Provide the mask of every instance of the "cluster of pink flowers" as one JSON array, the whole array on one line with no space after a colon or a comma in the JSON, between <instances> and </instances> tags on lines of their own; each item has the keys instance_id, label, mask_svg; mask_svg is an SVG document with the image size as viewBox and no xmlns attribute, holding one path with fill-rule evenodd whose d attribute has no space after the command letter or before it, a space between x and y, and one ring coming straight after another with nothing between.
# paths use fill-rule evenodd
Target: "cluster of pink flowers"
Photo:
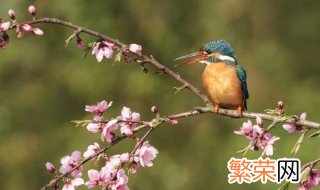
<instances>
[{"instance_id":1,"label":"cluster of pink flowers","mask_svg":"<svg viewBox=\"0 0 320 190\"><path fill-rule=\"evenodd\" d=\"M70 155L64 156L61 160L61 166L59 170L60 174L68 174L70 173L73 179L65 178L64 183L63 190L74 190L76 186L85 185L89 188L100 187L107 187L112 190L129 190L128 183L128 177L123 166L127 163L127 170L131 173L136 173L140 165L141 167L149 167L153 166L153 161L156 157L158 153L157 149L150 145L149 141L139 142L139 147L130 155L128 152L111 156L107 156L101 148L99 143L95 142L87 147L87 149L82 155L80 151L75 151ZM84 110L94 114L93 120L87 125L87 129L91 132L95 133L100 132L102 133L101 137L102 141L106 141L112 144L112 140L116 135L116 129L120 128L120 133L127 136L131 136L134 134L133 130L140 121L140 113L132 112L130 108L123 107L121 114L117 119L112 119L108 121L103 121L103 114L112 104L112 102L101 101L95 105L87 105ZM102 157L105 164L100 170L92 169L88 169L88 181L85 182L82 177L83 171L84 169L82 163L84 159L93 159L97 161ZM46 162L46 168L51 174L55 176L57 175L55 168L50 162Z\"/></svg>"},{"instance_id":2,"label":"cluster of pink flowers","mask_svg":"<svg viewBox=\"0 0 320 190\"><path fill-rule=\"evenodd\" d=\"M102 115L105 110L109 108L112 104L112 102L108 103L106 101L102 101L96 105L88 106L86 106L86 111L90 112L95 114L93 121L87 125L87 129L91 132L95 133L100 132L102 132L101 136L101 140L103 141L112 142L112 138L115 136L115 132L119 127L120 125L120 130L121 134L124 134L128 136L132 136L133 134L133 130L140 121L140 114L135 112L132 112L130 108L124 107L123 108L121 112L121 115L116 118L117 119L112 119L106 123L102 122L103 121L103 117Z\"/></svg>"},{"instance_id":3,"label":"cluster of pink flowers","mask_svg":"<svg viewBox=\"0 0 320 190\"><path fill-rule=\"evenodd\" d=\"M249 119L248 121L243 123L242 128L241 126L240 131L235 131L234 133L238 135L246 136L250 141L252 144L252 149L256 150L260 148L263 150L262 155L266 155L269 156L273 155L273 146L274 142L280 139L279 137L273 136L269 133L265 133L263 126L263 121L260 117L256 117L256 125L253 125L251 121ZM260 135L263 134L261 138Z\"/></svg>"},{"instance_id":4,"label":"cluster of pink flowers","mask_svg":"<svg viewBox=\"0 0 320 190\"><path fill-rule=\"evenodd\" d=\"M311 189L311 188L319 185L320 181L320 170L318 169L313 169L310 173L306 180L307 181L302 182L299 187L298 190L307 190Z\"/></svg>"},{"instance_id":5,"label":"cluster of pink flowers","mask_svg":"<svg viewBox=\"0 0 320 190\"><path fill-rule=\"evenodd\" d=\"M10 28L10 27L16 23L16 18L14 10L10 9L9 11L8 9L8 15L12 22L12 25L11 22L2 22L2 20L0 17L0 34L2 34L1 38L0 39L0 48L4 48L8 45L9 41L9 36L7 33L7 32ZM42 36L44 33L41 29L37 28L33 28L31 25L22 23L24 24L17 24L16 27L16 31L17 35L19 38L23 37L24 33L26 32L30 32L38 36ZM36 12L36 10L35 6L31 5L30 7L29 5L28 11L31 15L35 16Z\"/></svg>"},{"instance_id":6,"label":"cluster of pink flowers","mask_svg":"<svg viewBox=\"0 0 320 190\"><path fill-rule=\"evenodd\" d=\"M113 57L113 53L115 49L117 49L116 45L113 43L112 43L105 41L99 41L94 44L92 50L92 55L96 55L95 56L98 62L101 62L104 56L106 59L110 59ZM130 44L127 49L126 51L128 51L136 54L141 55L142 51L142 46L137 44ZM79 37L77 40L77 43L78 47L81 47L83 42ZM126 55L125 60L129 63L131 59L127 56Z\"/></svg>"}]
</instances>

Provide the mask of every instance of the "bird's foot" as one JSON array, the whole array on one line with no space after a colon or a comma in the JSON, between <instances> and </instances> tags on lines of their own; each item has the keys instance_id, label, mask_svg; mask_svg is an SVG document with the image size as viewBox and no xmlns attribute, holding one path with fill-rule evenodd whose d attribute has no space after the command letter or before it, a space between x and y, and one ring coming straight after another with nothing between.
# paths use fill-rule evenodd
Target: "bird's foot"
<instances>
[{"instance_id":1,"label":"bird's foot","mask_svg":"<svg viewBox=\"0 0 320 190\"><path fill-rule=\"evenodd\" d=\"M237 109L237 113L239 117L242 117L242 110L243 112L242 107L243 106L239 106Z\"/></svg>"},{"instance_id":2,"label":"bird's foot","mask_svg":"<svg viewBox=\"0 0 320 190\"><path fill-rule=\"evenodd\" d=\"M215 104L214 109L214 113L217 114L218 114L219 110L220 109L218 104Z\"/></svg>"}]
</instances>

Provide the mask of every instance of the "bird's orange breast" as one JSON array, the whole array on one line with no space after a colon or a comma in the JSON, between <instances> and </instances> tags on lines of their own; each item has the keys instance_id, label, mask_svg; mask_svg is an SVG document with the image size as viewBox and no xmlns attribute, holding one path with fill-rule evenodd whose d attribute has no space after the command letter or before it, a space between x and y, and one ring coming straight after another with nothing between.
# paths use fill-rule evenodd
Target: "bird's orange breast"
<instances>
[{"instance_id":1,"label":"bird's orange breast","mask_svg":"<svg viewBox=\"0 0 320 190\"><path fill-rule=\"evenodd\" d=\"M240 106L243 107L243 98L241 84L239 80L236 72L236 68L231 66L226 65L223 61L218 63L214 63L207 65L203 73L202 77L203 83L205 88L209 94L213 104L217 104L223 107L232 109L236 109Z\"/></svg>"}]
</instances>

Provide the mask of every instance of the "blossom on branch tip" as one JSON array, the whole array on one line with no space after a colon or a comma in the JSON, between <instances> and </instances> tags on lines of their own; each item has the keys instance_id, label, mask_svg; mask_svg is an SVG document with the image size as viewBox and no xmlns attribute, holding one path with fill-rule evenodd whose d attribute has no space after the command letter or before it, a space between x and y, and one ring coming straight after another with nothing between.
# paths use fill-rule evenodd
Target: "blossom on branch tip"
<instances>
[{"instance_id":1,"label":"blossom on branch tip","mask_svg":"<svg viewBox=\"0 0 320 190\"><path fill-rule=\"evenodd\" d=\"M60 167L59 172L63 174L70 172L74 167L78 165L81 158L81 152L79 151L74 151L71 155L70 157L69 155L62 157L60 163L61 161L62 166ZM76 178L79 177L83 176L82 175L83 166L79 166L79 167L75 169L75 170L71 172L71 175Z\"/></svg>"},{"instance_id":2,"label":"blossom on branch tip","mask_svg":"<svg viewBox=\"0 0 320 190\"><path fill-rule=\"evenodd\" d=\"M7 31L10 27L10 22L6 22L4 23L0 23L0 31L1 33Z\"/></svg>"},{"instance_id":3,"label":"blossom on branch tip","mask_svg":"<svg viewBox=\"0 0 320 190\"><path fill-rule=\"evenodd\" d=\"M52 174L54 174L56 170L55 169L54 165L52 163L48 162L46 162L45 166L48 171Z\"/></svg>"},{"instance_id":4,"label":"blossom on branch tip","mask_svg":"<svg viewBox=\"0 0 320 190\"><path fill-rule=\"evenodd\" d=\"M141 54L142 52L142 46L137 44L130 44L128 48L130 52L137 54Z\"/></svg>"},{"instance_id":5,"label":"blossom on branch tip","mask_svg":"<svg viewBox=\"0 0 320 190\"><path fill-rule=\"evenodd\" d=\"M83 157L86 158L88 158L92 156L98 152L100 151L100 145L97 143L95 141L93 145L89 145L86 152L83 153Z\"/></svg>"},{"instance_id":6,"label":"blossom on branch tip","mask_svg":"<svg viewBox=\"0 0 320 190\"><path fill-rule=\"evenodd\" d=\"M8 12L8 14L11 20L15 20L15 13L13 9L9 9Z\"/></svg>"},{"instance_id":7,"label":"blossom on branch tip","mask_svg":"<svg viewBox=\"0 0 320 190\"><path fill-rule=\"evenodd\" d=\"M291 123L285 123L284 125L283 123L283 128L289 133L296 133L302 131L302 126L300 125L295 124ZM300 120L306 120L307 115L306 113L302 113L300 116Z\"/></svg>"},{"instance_id":8,"label":"blossom on branch tip","mask_svg":"<svg viewBox=\"0 0 320 190\"><path fill-rule=\"evenodd\" d=\"M284 104L283 101L278 101L277 105L277 109L280 110L282 110L284 108Z\"/></svg>"},{"instance_id":9,"label":"blossom on branch tip","mask_svg":"<svg viewBox=\"0 0 320 190\"><path fill-rule=\"evenodd\" d=\"M118 116L117 119L120 120L119 124L121 128L120 130L122 134L129 136L133 135L133 129L137 126L137 122L141 121L140 120L140 114L135 112L132 112L130 108L124 107L123 108L121 112L121 116Z\"/></svg>"},{"instance_id":10,"label":"blossom on branch tip","mask_svg":"<svg viewBox=\"0 0 320 190\"><path fill-rule=\"evenodd\" d=\"M85 44L83 40L78 36L76 38L76 43L78 48L83 48Z\"/></svg>"},{"instance_id":11,"label":"blossom on branch tip","mask_svg":"<svg viewBox=\"0 0 320 190\"><path fill-rule=\"evenodd\" d=\"M97 115L101 116L105 110L106 110L112 105L112 101L108 103L104 100L100 102L96 105L86 105L85 107L85 111L97 114Z\"/></svg>"},{"instance_id":12,"label":"blossom on branch tip","mask_svg":"<svg viewBox=\"0 0 320 190\"><path fill-rule=\"evenodd\" d=\"M72 180L71 179L67 179L65 180L65 184L62 189L63 190L75 190L75 187L79 186L84 184L84 180L81 178L76 178Z\"/></svg>"},{"instance_id":13,"label":"blossom on branch tip","mask_svg":"<svg viewBox=\"0 0 320 190\"><path fill-rule=\"evenodd\" d=\"M137 149L135 153L134 161L136 162L140 162L141 166L145 167L146 166L150 167L154 164L152 162L156 157L158 153L158 150L149 144L149 141L145 141L140 148Z\"/></svg>"},{"instance_id":14,"label":"blossom on branch tip","mask_svg":"<svg viewBox=\"0 0 320 190\"><path fill-rule=\"evenodd\" d=\"M41 29L37 28L32 28L31 32L36 35L38 36L42 36L44 33Z\"/></svg>"},{"instance_id":15,"label":"blossom on branch tip","mask_svg":"<svg viewBox=\"0 0 320 190\"><path fill-rule=\"evenodd\" d=\"M97 42L94 46L92 50L92 55L95 55L98 62L101 62L103 58L104 57L108 59L112 58L113 54L113 49L115 45L115 44L104 41L100 41L102 42Z\"/></svg>"},{"instance_id":16,"label":"blossom on branch tip","mask_svg":"<svg viewBox=\"0 0 320 190\"><path fill-rule=\"evenodd\" d=\"M36 7L32 5L28 7L28 11L31 15L35 15L36 13Z\"/></svg>"},{"instance_id":17,"label":"blossom on branch tip","mask_svg":"<svg viewBox=\"0 0 320 190\"><path fill-rule=\"evenodd\" d=\"M101 140L104 141L106 141L110 143L112 142L112 139L115 135L115 131L118 127L118 120L116 119L112 119L114 120L110 120L107 124L105 124L102 130Z\"/></svg>"}]
</instances>

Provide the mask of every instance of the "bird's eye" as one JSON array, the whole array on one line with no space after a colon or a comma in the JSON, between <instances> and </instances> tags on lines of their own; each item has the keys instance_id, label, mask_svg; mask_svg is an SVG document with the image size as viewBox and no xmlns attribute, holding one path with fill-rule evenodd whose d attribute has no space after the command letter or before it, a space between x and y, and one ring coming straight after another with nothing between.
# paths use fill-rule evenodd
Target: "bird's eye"
<instances>
[{"instance_id":1,"label":"bird's eye","mask_svg":"<svg viewBox=\"0 0 320 190\"><path fill-rule=\"evenodd\" d=\"M207 50L203 50L200 52L204 55L212 54L211 53L211 51Z\"/></svg>"}]
</instances>

